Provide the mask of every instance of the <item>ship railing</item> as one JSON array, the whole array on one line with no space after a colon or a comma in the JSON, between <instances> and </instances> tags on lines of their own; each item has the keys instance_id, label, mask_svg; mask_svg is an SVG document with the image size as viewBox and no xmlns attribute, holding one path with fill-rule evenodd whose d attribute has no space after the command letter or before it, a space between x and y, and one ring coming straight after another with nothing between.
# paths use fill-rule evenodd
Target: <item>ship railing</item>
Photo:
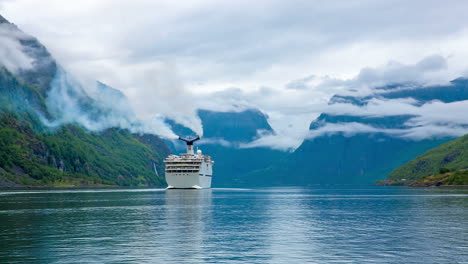
<instances>
[{"instance_id":1,"label":"ship railing","mask_svg":"<svg viewBox=\"0 0 468 264\"><path fill-rule=\"evenodd\" d=\"M166 166L175 167L182 167L186 166L195 167L200 167L200 164L184 164L181 163L177 164L166 164Z\"/></svg>"},{"instance_id":2,"label":"ship railing","mask_svg":"<svg viewBox=\"0 0 468 264\"><path fill-rule=\"evenodd\" d=\"M179 167L168 167L165 169L170 170L186 170L184 169L198 170L201 168L199 167L181 167L183 168Z\"/></svg>"},{"instance_id":3,"label":"ship railing","mask_svg":"<svg viewBox=\"0 0 468 264\"><path fill-rule=\"evenodd\" d=\"M164 162L168 165L186 165L184 164L193 165L199 165L202 163L200 162L195 162L179 161L166 161Z\"/></svg>"},{"instance_id":4,"label":"ship railing","mask_svg":"<svg viewBox=\"0 0 468 264\"><path fill-rule=\"evenodd\" d=\"M200 171L198 170L166 170L166 173L197 173Z\"/></svg>"},{"instance_id":5,"label":"ship railing","mask_svg":"<svg viewBox=\"0 0 468 264\"><path fill-rule=\"evenodd\" d=\"M203 158L190 159L184 158L166 158L165 161L167 161L172 162L170 161L178 162L182 161L193 162L199 162L203 160Z\"/></svg>"}]
</instances>

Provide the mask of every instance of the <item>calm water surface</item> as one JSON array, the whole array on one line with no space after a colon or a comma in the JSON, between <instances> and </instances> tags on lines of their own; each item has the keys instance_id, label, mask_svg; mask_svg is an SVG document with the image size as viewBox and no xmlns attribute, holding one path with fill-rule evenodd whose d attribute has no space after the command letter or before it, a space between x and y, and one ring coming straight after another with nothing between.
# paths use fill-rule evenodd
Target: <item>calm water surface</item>
<instances>
[{"instance_id":1,"label":"calm water surface","mask_svg":"<svg viewBox=\"0 0 468 264\"><path fill-rule=\"evenodd\" d=\"M340 188L311 187L305 188L182 190L138 189L88 190L0 191L0 263L468 263L468 189L422 189L379 187L352 187Z\"/></svg>"}]
</instances>

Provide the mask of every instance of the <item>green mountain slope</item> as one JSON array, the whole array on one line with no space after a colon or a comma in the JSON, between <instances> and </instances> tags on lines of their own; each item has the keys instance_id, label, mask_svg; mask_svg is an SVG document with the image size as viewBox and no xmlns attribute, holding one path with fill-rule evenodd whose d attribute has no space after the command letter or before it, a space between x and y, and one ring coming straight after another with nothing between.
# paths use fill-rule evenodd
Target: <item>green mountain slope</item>
<instances>
[{"instance_id":1,"label":"green mountain slope","mask_svg":"<svg viewBox=\"0 0 468 264\"><path fill-rule=\"evenodd\" d=\"M296 150L282 160L273 164L269 167L255 172L247 178L256 179L272 179L260 181L270 184L303 186L310 184L371 184L378 180L384 179L387 175L400 166L431 149L432 149L455 138L451 136L416 139L411 139L381 132L357 131L350 133L345 131L328 133L326 127L349 127L349 131L353 131L355 125L372 128L376 131L392 130L397 131L409 131L413 128L411 124L416 115L379 116L369 117L356 115L323 113L310 124L309 132L312 137L306 138ZM340 104L352 107L365 107L374 100L411 99L418 103L418 108L435 100L445 103L461 102L468 99L468 78L458 78L445 85L423 85L409 89L404 88L407 84L397 84L374 88L374 93L363 97L334 95L329 101L329 105Z\"/></svg>"},{"instance_id":2,"label":"green mountain slope","mask_svg":"<svg viewBox=\"0 0 468 264\"><path fill-rule=\"evenodd\" d=\"M0 187L39 186L87 186L94 185L145 186L165 186L162 174L164 168L163 159L170 151L165 143L159 137L152 135L135 135L126 130L113 128L97 132L90 132L74 122L69 122L65 125L52 128L44 125L43 118L54 125L56 113L51 114L50 106L60 115L66 112L61 106L47 100L53 83L57 78L59 67L45 47L36 39L23 33L15 26L0 16L0 26L15 33L9 37L21 36L18 42L32 59L32 69L11 71L4 67L0 57ZM106 114L111 114L112 109L104 107L83 93L79 94L72 91L67 96L81 95L78 99L84 111L97 120ZM161 176L156 176L155 167ZM102 92L103 96L110 94Z\"/></svg>"},{"instance_id":3,"label":"green mountain slope","mask_svg":"<svg viewBox=\"0 0 468 264\"><path fill-rule=\"evenodd\" d=\"M409 184L405 182L404 184L407 184L412 187L422 187L445 186L456 185L460 186L463 185L468 185L468 170L461 170L459 171L451 172L438 174L425 177L409 183ZM402 181L398 182L394 181L390 184L395 184L402 183Z\"/></svg>"},{"instance_id":4,"label":"green mountain slope","mask_svg":"<svg viewBox=\"0 0 468 264\"><path fill-rule=\"evenodd\" d=\"M387 180L395 181L399 181L403 179L410 180L417 180L425 177L431 175L439 174L441 172L441 168L445 168L451 171L460 170L468 168L468 134L466 135L432 149L419 156L402 166L396 169L388 175Z\"/></svg>"},{"instance_id":5,"label":"green mountain slope","mask_svg":"<svg viewBox=\"0 0 468 264\"><path fill-rule=\"evenodd\" d=\"M159 172L163 171L163 158L169 153L169 149L159 137L151 135L133 135L128 131L120 129L110 129L100 132L89 132L77 125L70 124L54 130L45 127L37 117L36 112L42 112L47 115L44 99L36 88L21 81L5 69L1 67L0 75L0 186L17 186L26 185L31 186L93 185L100 184L130 186L164 186L164 179L154 174L154 165Z\"/></svg>"},{"instance_id":6,"label":"green mountain slope","mask_svg":"<svg viewBox=\"0 0 468 264\"><path fill-rule=\"evenodd\" d=\"M35 132L28 123L18 121L17 115L3 113L0 118L0 174L10 186L21 185L47 185L51 186L74 185L92 185L101 184L127 186L164 186L164 180L153 172L153 163L162 171L162 160L169 150L156 152L127 131L119 129L111 129L98 133L90 133L75 125L67 125L52 133L45 132L41 133Z\"/></svg>"}]
</instances>

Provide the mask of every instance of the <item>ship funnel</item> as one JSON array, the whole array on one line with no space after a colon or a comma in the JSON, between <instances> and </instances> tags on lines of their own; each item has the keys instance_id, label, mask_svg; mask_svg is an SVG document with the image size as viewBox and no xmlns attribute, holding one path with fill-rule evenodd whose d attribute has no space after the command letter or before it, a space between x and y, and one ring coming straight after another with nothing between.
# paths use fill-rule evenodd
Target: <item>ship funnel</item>
<instances>
[{"instance_id":1,"label":"ship funnel","mask_svg":"<svg viewBox=\"0 0 468 264\"><path fill-rule=\"evenodd\" d=\"M199 138L201 137L194 138L196 139L185 139L181 137L177 138L182 141L186 142L187 146L187 154L194 154L193 145L194 142L201 139Z\"/></svg>"}]
</instances>

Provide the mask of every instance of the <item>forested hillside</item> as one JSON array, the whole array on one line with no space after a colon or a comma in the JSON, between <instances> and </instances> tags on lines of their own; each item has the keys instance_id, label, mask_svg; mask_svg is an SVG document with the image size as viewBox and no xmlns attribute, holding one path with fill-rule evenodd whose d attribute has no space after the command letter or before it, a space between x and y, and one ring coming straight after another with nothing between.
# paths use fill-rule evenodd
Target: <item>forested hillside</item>
<instances>
[{"instance_id":1,"label":"forested hillside","mask_svg":"<svg viewBox=\"0 0 468 264\"><path fill-rule=\"evenodd\" d=\"M468 134L452 141L448 142L428 151L396 169L388 175L387 179L389 182L405 184L413 181L422 179L428 176L448 173L468 169Z\"/></svg>"},{"instance_id":2,"label":"forested hillside","mask_svg":"<svg viewBox=\"0 0 468 264\"><path fill-rule=\"evenodd\" d=\"M152 135L135 135L124 129L112 128L91 132L87 130L79 124L73 122L51 126L44 124L45 121L53 124L56 117L64 114L62 108L47 102L51 87L57 76L59 68L50 53L38 40L22 32L13 24L0 17L0 26L13 33L13 37L20 36L18 40L25 52L33 59L31 68L25 69L10 70L0 64L0 187L37 186L79 186L102 185L139 186L164 186L163 171L163 160L170 150L159 137ZM72 91L67 95L80 95L79 103L98 121L101 115L108 114L110 110L102 107L85 94L79 94ZM51 114L50 107L54 107L55 112ZM155 167L161 175L156 176Z\"/></svg>"}]
</instances>

